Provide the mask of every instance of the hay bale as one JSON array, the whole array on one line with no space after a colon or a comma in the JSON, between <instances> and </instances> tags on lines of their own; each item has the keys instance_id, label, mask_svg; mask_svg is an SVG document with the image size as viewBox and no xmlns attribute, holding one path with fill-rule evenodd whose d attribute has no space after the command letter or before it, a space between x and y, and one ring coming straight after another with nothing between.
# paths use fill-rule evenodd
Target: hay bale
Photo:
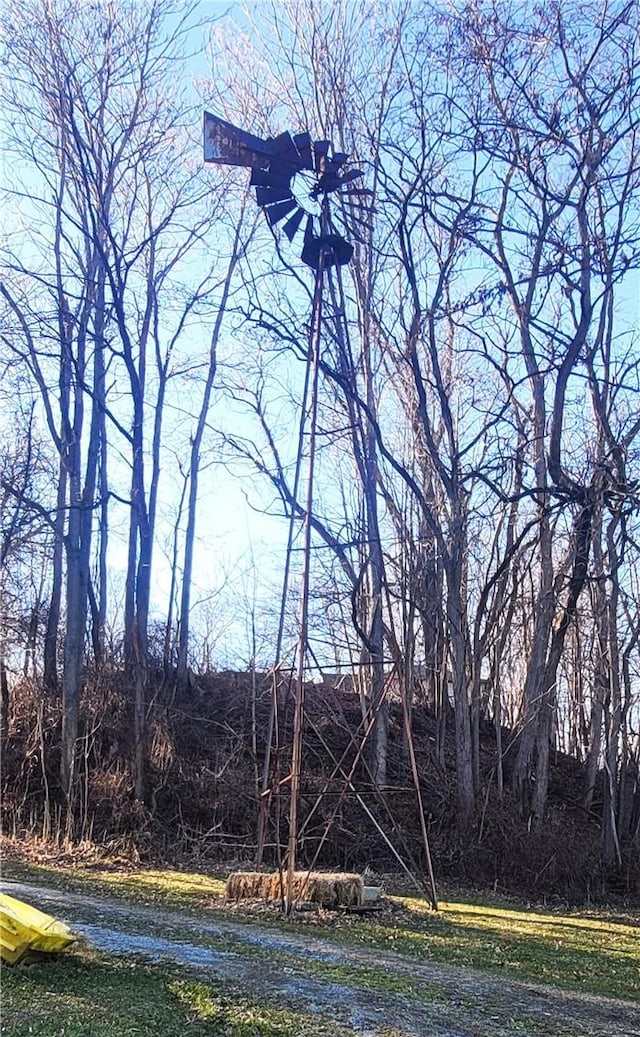
<instances>
[{"instance_id":1,"label":"hay bale","mask_svg":"<svg viewBox=\"0 0 640 1037\"><path fill-rule=\"evenodd\" d=\"M363 881L361 876L354 874L307 872L294 872L291 894L293 901L301 900L327 907L346 906L361 906L363 899ZM263 899L269 901L278 901L281 897L281 881L279 873L236 872L229 874L226 885L226 897L231 900L252 899ZM287 887L287 877L285 873L281 880L286 893Z\"/></svg>"},{"instance_id":2,"label":"hay bale","mask_svg":"<svg viewBox=\"0 0 640 1037\"><path fill-rule=\"evenodd\" d=\"M267 877L269 881L265 883L265 899L272 901L277 901L281 899L282 891L287 883L284 877L281 884L280 872L277 872Z\"/></svg>"},{"instance_id":3,"label":"hay bale","mask_svg":"<svg viewBox=\"0 0 640 1037\"><path fill-rule=\"evenodd\" d=\"M227 898L232 900L251 899L271 899L267 889L272 876L254 872L237 872L229 874L226 884L225 892Z\"/></svg>"},{"instance_id":4,"label":"hay bale","mask_svg":"<svg viewBox=\"0 0 640 1037\"><path fill-rule=\"evenodd\" d=\"M363 880L359 875L351 874L327 873L313 872L309 874L305 872L296 872L293 879L292 898L327 907L344 906L356 906L362 903Z\"/></svg>"},{"instance_id":5,"label":"hay bale","mask_svg":"<svg viewBox=\"0 0 640 1037\"><path fill-rule=\"evenodd\" d=\"M225 886L225 898L234 900L241 899L242 887L242 877L241 873L229 873Z\"/></svg>"},{"instance_id":6,"label":"hay bale","mask_svg":"<svg viewBox=\"0 0 640 1037\"><path fill-rule=\"evenodd\" d=\"M358 906L362 904L364 886L362 877L356 874L346 874L342 876L335 876L335 893L337 906Z\"/></svg>"}]
</instances>

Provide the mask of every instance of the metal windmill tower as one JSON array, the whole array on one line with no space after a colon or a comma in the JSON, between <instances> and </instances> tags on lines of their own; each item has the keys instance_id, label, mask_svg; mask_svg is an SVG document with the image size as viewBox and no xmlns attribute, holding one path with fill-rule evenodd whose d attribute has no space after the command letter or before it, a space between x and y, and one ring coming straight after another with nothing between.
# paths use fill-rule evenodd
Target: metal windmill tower
<instances>
[{"instance_id":1,"label":"metal windmill tower","mask_svg":"<svg viewBox=\"0 0 640 1037\"><path fill-rule=\"evenodd\" d=\"M348 153L334 151L330 140L313 141L307 132L292 134L285 132L274 138L261 139L205 111L204 116L204 160L210 163L251 168L250 185L255 188L257 202L272 229L278 226L292 244L301 242L300 257L316 273L309 337L310 392L308 456L300 620L297 660L292 760L290 780L291 798L287 860L286 904L287 914L291 911L299 825L298 811L302 757L304 717L304 672L308 641L308 608L318 385L322 336L325 277L332 269L349 264L354 247L333 227L328 196L344 193L367 196L370 192L353 184L364 175L360 169L349 168ZM274 682L272 709L267 742L267 753L263 775L263 810L259 824L264 832L269 765L277 689ZM435 888L426 831L422 817L424 839L430 874L432 906L436 907Z\"/></svg>"}]
</instances>

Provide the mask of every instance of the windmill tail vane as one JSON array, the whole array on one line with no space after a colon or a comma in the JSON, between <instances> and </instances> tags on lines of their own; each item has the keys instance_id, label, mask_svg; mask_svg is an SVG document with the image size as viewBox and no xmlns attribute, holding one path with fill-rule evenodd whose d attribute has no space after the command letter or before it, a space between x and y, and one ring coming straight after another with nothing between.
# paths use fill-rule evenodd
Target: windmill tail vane
<instances>
[{"instance_id":1,"label":"windmill tail vane","mask_svg":"<svg viewBox=\"0 0 640 1037\"><path fill-rule=\"evenodd\" d=\"M352 183L364 174L358 169L345 169L349 157L347 153L334 151L329 140L313 141L308 131L292 135L287 131L273 138L262 139L210 113L204 112L204 157L206 162L251 168L250 185L255 188L257 205L263 210L270 228L282 224L282 230L291 243L302 234L301 257L304 263L317 271L322 254L324 267L347 265L353 254L353 246L329 225L327 198L331 194L354 190ZM357 188L357 194L363 194L365 189Z\"/></svg>"}]
</instances>

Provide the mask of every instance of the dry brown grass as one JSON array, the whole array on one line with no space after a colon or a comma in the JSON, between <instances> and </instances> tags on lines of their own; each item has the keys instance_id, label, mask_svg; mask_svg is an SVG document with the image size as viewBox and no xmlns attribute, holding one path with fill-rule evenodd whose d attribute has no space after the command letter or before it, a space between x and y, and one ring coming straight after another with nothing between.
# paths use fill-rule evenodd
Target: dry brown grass
<instances>
[{"instance_id":1,"label":"dry brown grass","mask_svg":"<svg viewBox=\"0 0 640 1037\"><path fill-rule=\"evenodd\" d=\"M304 901L328 907L345 906L357 906L362 903L363 889L363 878L356 874L305 872L294 872L293 885L290 894L294 901ZM281 877L279 873L235 872L229 875L226 885L226 897L231 900L249 900L262 899L268 901L280 900L283 891L287 893L287 878L286 874Z\"/></svg>"}]
</instances>

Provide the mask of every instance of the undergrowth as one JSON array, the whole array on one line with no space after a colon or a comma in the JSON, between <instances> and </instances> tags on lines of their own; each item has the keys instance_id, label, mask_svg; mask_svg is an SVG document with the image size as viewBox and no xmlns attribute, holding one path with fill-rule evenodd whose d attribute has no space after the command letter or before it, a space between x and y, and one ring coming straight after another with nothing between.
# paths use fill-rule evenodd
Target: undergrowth
<instances>
[{"instance_id":1,"label":"undergrowth","mask_svg":"<svg viewBox=\"0 0 640 1037\"><path fill-rule=\"evenodd\" d=\"M59 853L84 842L110 848L111 853L136 864L164 862L207 870L222 862L252 861L256 852L257 811L256 781L264 756L271 687L259 684L256 692L248 674L206 675L192 691L178 696L159 679L149 709L145 803L134 797L132 702L123 674L114 669L88 679L82 706L77 807L70 825L59 783L61 702L28 683L13 692L8 736L3 747L2 790L3 830L20 841L34 836L55 844ZM422 798L437 880L537 899L555 898L574 904L620 901L640 904L640 854L627 848L619 866L601 862L599 813L602 782L598 783L593 811L582 808L583 770L577 759L554 754L546 822L540 831L533 830L506 788L501 799L496 794L496 741L492 725L482 724L480 746L482 792L475 821L461 832L456 823L455 750L452 731L445 742L443 758L435 758L435 718L417 702L412 719ZM425 869L419 812L407 762L398 703L390 703L387 811L374 795L366 769L355 764L353 783L365 790L358 800L334 776L326 745L348 773L353 763L352 733L361 720L359 699L353 693L325 687L308 689L301 800L302 819L311 818L298 847L302 866L312 861L328 869L388 871L399 864L369 815L373 815L414 873ZM271 804L266 834L266 866L275 866L277 836L286 845L289 787L285 781ZM280 765L285 775L290 763L283 748ZM282 724L290 723L290 704L284 706ZM281 744L291 744L285 729ZM504 745L513 740L505 730Z\"/></svg>"}]
</instances>

